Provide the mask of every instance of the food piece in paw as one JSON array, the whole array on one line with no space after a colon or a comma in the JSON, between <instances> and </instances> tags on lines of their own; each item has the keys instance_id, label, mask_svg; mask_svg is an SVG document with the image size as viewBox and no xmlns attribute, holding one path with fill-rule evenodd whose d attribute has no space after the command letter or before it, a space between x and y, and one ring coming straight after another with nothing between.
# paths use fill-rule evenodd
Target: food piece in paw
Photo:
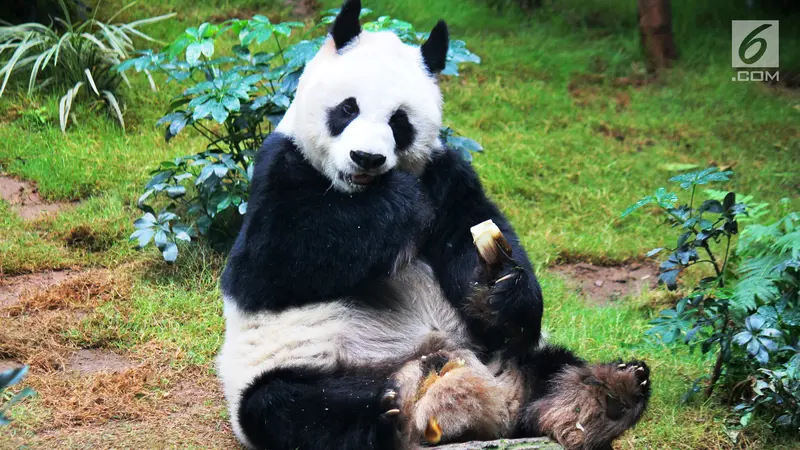
<instances>
[{"instance_id":1,"label":"food piece in paw","mask_svg":"<svg viewBox=\"0 0 800 450\"><path fill-rule=\"evenodd\" d=\"M435 417L430 417L427 425L424 431L424 435L425 441L429 444L435 445L441 442L442 435L442 431Z\"/></svg>"},{"instance_id":2,"label":"food piece in paw","mask_svg":"<svg viewBox=\"0 0 800 450\"><path fill-rule=\"evenodd\" d=\"M512 248L496 224L490 219L470 228L474 243L482 260L489 266L495 268L499 268L503 262L511 260L512 254Z\"/></svg>"}]
</instances>

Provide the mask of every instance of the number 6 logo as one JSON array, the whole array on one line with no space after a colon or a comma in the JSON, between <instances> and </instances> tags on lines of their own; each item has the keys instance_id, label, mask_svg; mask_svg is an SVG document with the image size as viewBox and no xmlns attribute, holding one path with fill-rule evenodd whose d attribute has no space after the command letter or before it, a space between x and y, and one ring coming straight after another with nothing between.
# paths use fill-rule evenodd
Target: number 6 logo
<instances>
[{"instance_id":1,"label":"number 6 logo","mask_svg":"<svg viewBox=\"0 0 800 450\"><path fill-rule=\"evenodd\" d=\"M779 52L778 45L779 32L778 21L736 21L732 22L732 67L737 68L777 68Z\"/></svg>"},{"instance_id":2,"label":"number 6 logo","mask_svg":"<svg viewBox=\"0 0 800 450\"><path fill-rule=\"evenodd\" d=\"M741 43L738 50L740 59L748 65L756 62L763 56L767 49L767 41L763 38L756 38L760 33L768 28L772 27L772 24L763 24L747 35ZM746 56L746 52L754 45L758 44L759 46L758 50L749 58Z\"/></svg>"}]
</instances>

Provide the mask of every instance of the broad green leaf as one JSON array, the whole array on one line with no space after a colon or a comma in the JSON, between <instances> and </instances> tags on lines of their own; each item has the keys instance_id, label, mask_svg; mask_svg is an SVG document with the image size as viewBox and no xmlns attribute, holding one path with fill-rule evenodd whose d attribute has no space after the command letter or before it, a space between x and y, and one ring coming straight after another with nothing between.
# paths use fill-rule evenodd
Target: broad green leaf
<instances>
[{"instance_id":1,"label":"broad green leaf","mask_svg":"<svg viewBox=\"0 0 800 450\"><path fill-rule=\"evenodd\" d=\"M141 248L145 247L151 240L154 236L156 232L153 228L145 228L143 229L138 229L130 236L129 240L133 241L134 240L138 241L137 246Z\"/></svg>"},{"instance_id":2,"label":"broad green leaf","mask_svg":"<svg viewBox=\"0 0 800 450\"><path fill-rule=\"evenodd\" d=\"M716 167L712 167L700 171L683 174L670 178L671 181L680 183L681 188L685 189L689 189L693 186L707 184L711 182L728 181L733 172L729 171L721 172L720 173Z\"/></svg>"},{"instance_id":3,"label":"broad green leaf","mask_svg":"<svg viewBox=\"0 0 800 450\"><path fill-rule=\"evenodd\" d=\"M169 242L161 249L164 260L169 263L173 263L176 261L178 254L178 250L177 245L173 242Z\"/></svg>"},{"instance_id":4,"label":"broad green leaf","mask_svg":"<svg viewBox=\"0 0 800 450\"><path fill-rule=\"evenodd\" d=\"M200 45L202 54L208 58L210 58L214 53L214 41L211 39L204 39L201 43Z\"/></svg>"},{"instance_id":5,"label":"broad green leaf","mask_svg":"<svg viewBox=\"0 0 800 450\"><path fill-rule=\"evenodd\" d=\"M636 210L644 206L655 202L655 197L651 196L646 196L638 201L634 204L625 209L621 215L621 219L629 215Z\"/></svg>"},{"instance_id":6,"label":"broad green leaf","mask_svg":"<svg viewBox=\"0 0 800 450\"><path fill-rule=\"evenodd\" d=\"M194 66L198 64L200 57L202 53L202 47L200 43L192 43L187 47L186 52L186 60L190 65Z\"/></svg>"}]
</instances>

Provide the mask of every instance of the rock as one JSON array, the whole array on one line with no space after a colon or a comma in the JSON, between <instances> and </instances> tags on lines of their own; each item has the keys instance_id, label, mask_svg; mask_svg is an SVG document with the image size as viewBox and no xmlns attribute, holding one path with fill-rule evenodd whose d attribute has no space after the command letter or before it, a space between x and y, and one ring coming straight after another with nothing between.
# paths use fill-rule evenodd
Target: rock
<instances>
[{"instance_id":1,"label":"rock","mask_svg":"<svg viewBox=\"0 0 800 450\"><path fill-rule=\"evenodd\" d=\"M450 444L432 447L437 450L531 450L563 450L563 447L547 438L539 438L509 439L503 439L491 441L474 441L463 443Z\"/></svg>"}]
</instances>

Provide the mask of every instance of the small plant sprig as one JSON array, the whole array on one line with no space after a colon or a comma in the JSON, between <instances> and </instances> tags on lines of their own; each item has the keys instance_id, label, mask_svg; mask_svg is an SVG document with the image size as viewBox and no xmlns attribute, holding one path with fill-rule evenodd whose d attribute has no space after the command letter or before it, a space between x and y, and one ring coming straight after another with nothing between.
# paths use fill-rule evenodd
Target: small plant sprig
<instances>
[{"instance_id":1,"label":"small plant sprig","mask_svg":"<svg viewBox=\"0 0 800 450\"><path fill-rule=\"evenodd\" d=\"M27 365L22 367L10 369L0 373L0 397L5 397L7 388L21 381L28 371ZM9 397L4 405L0 406L0 426L9 424L10 420L7 416L9 410L11 406L26 397L33 396L34 392L30 387L26 387L19 392Z\"/></svg>"},{"instance_id":2,"label":"small plant sprig","mask_svg":"<svg viewBox=\"0 0 800 450\"><path fill-rule=\"evenodd\" d=\"M151 178L137 204L145 215L135 222L136 231L130 236L141 248L154 242L167 262L174 262L178 254L177 242L205 236L214 244L227 245L235 237L247 208L247 202L255 155L261 144L279 122L294 98L299 78L306 64L317 52L326 38L325 30L339 12L333 8L317 25L309 27L299 22L271 23L267 16L257 15L248 20L232 19L219 24L204 23L186 30L161 52L145 51L117 66L120 74L132 69L138 72L163 74L167 80L181 84L185 90L171 102L168 113L156 124L165 127L165 139L169 141L185 130L191 130L206 140L206 150L161 163L151 174ZM409 22L383 16L362 25L366 31L393 31L405 42L418 45L427 40L427 33L417 33ZM462 41L451 40L444 75L458 76L459 63L480 63L480 58L470 52ZM469 159L472 153L483 149L474 140L458 135L449 127L439 131L443 141ZM227 52L222 52L218 43L220 37L230 33L236 35L238 42ZM305 33L302 39L289 43L301 30ZM369 9L361 9L361 16L371 13ZM156 204L162 206L157 213Z\"/></svg>"}]
</instances>

